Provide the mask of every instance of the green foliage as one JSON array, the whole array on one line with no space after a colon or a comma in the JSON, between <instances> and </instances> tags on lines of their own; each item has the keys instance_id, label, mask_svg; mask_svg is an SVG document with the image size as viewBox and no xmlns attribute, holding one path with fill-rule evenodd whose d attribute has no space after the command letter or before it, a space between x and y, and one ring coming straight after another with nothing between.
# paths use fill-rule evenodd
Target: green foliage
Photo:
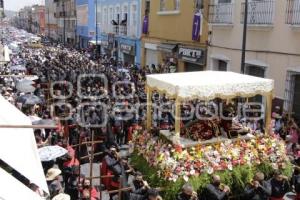
<instances>
[{"instance_id":1,"label":"green foliage","mask_svg":"<svg viewBox=\"0 0 300 200\"><path fill-rule=\"evenodd\" d=\"M220 175L222 182L230 187L232 192L232 196L238 196L242 195L245 187L253 178L256 172L259 171L263 172L267 179L271 177L274 171L270 163L263 163L256 166L243 165L234 167L232 171L229 170L216 172ZM150 167L145 159L141 156L136 153L134 153L131 158L131 164L138 170L143 173L145 178L152 187L158 187L163 190L162 195L164 200L174 200L181 188L184 183L184 179L179 179L175 182L172 182L164 180L158 176L158 169L154 167ZM207 174L203 174L200 176L196 176L189 179L189 183L200 193L206 185L211 181L211 175ZM282 170L283 174L290 177L293 169L292 165L288 163Z\"/></svg>"}]
</instances>

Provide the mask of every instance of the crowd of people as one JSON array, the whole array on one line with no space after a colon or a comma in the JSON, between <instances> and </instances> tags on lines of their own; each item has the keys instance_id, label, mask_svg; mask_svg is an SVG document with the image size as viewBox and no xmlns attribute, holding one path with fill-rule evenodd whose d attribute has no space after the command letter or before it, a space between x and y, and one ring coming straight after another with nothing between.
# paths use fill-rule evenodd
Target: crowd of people
<instances>
[{"instance_id":1,"label":"crowd of people","mask_svg":"<svg viewBox=\"0 0 300 200\"><path fill-rule=\"evenodd\" d=\"M132 133L136 130L144 128L146 115L146 104L145 83L147 74L166 72L161 66L141 68L134 65L118 62L111 58L103 57L94 59L85 51L79 51L71 48L49 46L39 49L31 49L23 48L11 57L11 62L2 69L0 80L2 86L1 93L6 99L19 108L28 116L54 121L58 128L53 129L38 129L34 131L38 147L49 145L58 145L68 150L67 154L54 160L42 163L50 193L50 199L95 200L103 198L102 191L111 191L106 198L113 199L120 197L125 200L157 200L161 199L157 189L151 188L140 172L130 165L130 158L121 155L120 150L132 140ZM297 195L294 199L300 199L300 168L296 167L292 178L284 177L278 170L270 180L266 180L263 173L257 172L253 180L246 187L241 199L258 200L281 200L288 192L293 190ZM289 115L283 115L278 106L272 115L274 132L287 141L287 151L295 165L300 164L299 126ZM211 183L207 185L203 191L195 191L191 185L185 183L176 200L221 200L228 199L230 195L230 188L222 183L219 176L213 174ZM90 162L91 151L96 154L93 158L93 162L101 165L101 185L97 186L93 185L90 177L85 177L80 171L80 165ZM153 117L153 129L174 129L174 120L170 114L158 111ZM38 77L33 80L35 90L31 92L22 92L17 89L17 83L29 74ZM174 101L166 96L154 92L152 99L157 106L162 105L164 110L170 110ZM263 132L262 125L257 121L248 121L247 126L252 129ZM23 180L31 189L43 196L43 191L27 180ZM10 66L24 65L25 69L10 70ZM34 103L21 100L26 96ZM182 115L188 114L188 109L182 109ZM92 141L102 141L92 145ZM126 189L121 192L116 192L121 188ZM84 143L88 145L77 145Z\"/></svg>"}]
</instances>

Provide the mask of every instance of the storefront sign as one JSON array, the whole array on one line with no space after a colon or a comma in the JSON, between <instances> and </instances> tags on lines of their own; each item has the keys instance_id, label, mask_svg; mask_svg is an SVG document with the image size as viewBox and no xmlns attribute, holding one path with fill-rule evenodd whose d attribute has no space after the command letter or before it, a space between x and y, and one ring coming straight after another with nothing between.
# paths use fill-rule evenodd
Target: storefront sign
<instances>
[{"instance_id":1,"label":"storefront sign","mask_svg":"<svg viewBox=\"0 0 300 200\"><path fill-rule=\"evenodd\" d=\"M129 45L125 44L121 44L120 47L121 51L127 54L131 55L135 55L135 50L134 46Z\"/></svg>"},{"instance_id":2,"label":"storefront sign","mask_svg":"<svg viewBox=\"0 0 300 200\"><path fill-rule=\"evenodd\" d=\"M205 50L203 49L193 49L180 47L179 50L179 58L185 61L192 62L194 62L198 64L204 65L205 63Z\"/></svg>"}]
</instances>

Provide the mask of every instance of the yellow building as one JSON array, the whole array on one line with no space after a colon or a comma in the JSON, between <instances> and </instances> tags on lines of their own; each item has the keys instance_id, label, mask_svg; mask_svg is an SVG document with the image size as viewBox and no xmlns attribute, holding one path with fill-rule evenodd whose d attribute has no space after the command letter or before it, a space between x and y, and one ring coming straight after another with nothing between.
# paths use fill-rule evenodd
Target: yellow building
<instances>
[{"instance_id":1,"label":"yellow building","mask_svg":"<svg viewBox=\"0 0 300 200\"><path fill-rule=\"evenodd\" d=\"M143 23L142 50L142 65L147 66L165 64L171 65L177 68L177 71L198 71L206 69L206 61L208 33L208 1L196 0L143 0L142 8L144 25ZM201 38L193 40L193 36L198 29L200 37ZM200 19L200 24L197 18L195 22L195 16L196 12ZM145 31L145 24L148 25ZM144 18L148 15L148 20Z\"/></svg>"}]
</instances>

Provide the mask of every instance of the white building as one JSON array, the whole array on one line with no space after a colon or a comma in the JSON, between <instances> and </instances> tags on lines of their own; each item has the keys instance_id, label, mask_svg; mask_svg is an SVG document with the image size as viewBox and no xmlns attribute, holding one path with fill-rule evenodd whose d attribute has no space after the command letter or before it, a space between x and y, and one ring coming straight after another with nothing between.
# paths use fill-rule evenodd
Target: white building
<instances>
[{"instance_id":1,"label":"white building","mask_svg":"<svg viewBox=\"0 0 300 200\"><path fill-rule=\"evenodd\" d=\"M275 95L274 104L280 106L286 111L294 111L300 118L300 0L249 0L248 11L248 23L245 73L257 76L270 78L275 80ZM210 29L208 59L208 69L217 70L225 70L239 72L241 71L241 54L243 31L244 5L244 1L238 0L212 0L210 7Z\"/></svg>"}]
</instances>

